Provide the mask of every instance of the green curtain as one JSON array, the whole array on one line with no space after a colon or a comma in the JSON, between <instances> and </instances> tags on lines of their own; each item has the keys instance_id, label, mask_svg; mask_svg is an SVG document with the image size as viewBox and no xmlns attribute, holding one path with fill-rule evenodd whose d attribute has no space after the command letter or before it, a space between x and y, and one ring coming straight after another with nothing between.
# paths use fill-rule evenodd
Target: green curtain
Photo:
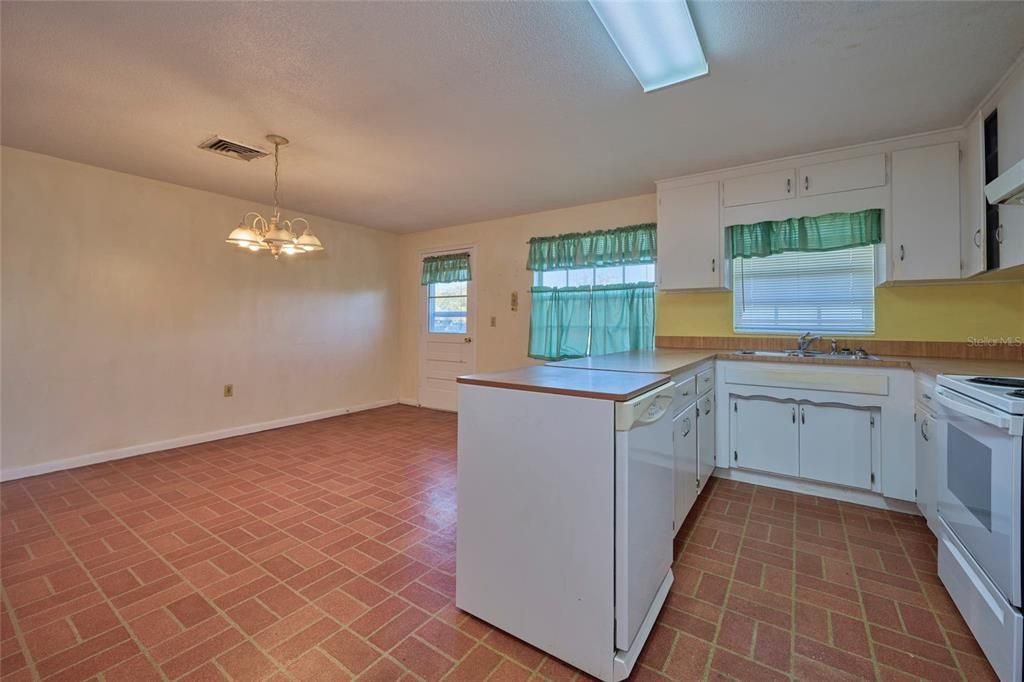
<instances>
[{"instance_id":1,"label":"green curtain","mask_svg":"<svg viewBox=\"0 0 1024 682\"><path fill-rule=\"evenodd\" d=\"M588 353L592 295L590 286L557 288L535 287L531 288L531 316L529 350L528 355L532 358L547 360L558 360L585 357Z\"/></svg>"},{"instance_id":2,"label":"green curtain","mask_svg":"<svg viewBox=\"0 0 1024 682\"><path fill-rule=\"evenodd\" d=\"M422 285L437 283L471 281L470 255L467 251L462 253L448 254L424 258L421 280Z\"/></svg>"},{"instance_id":3,"label":"green curtain","mask_svg":"<svg viewBox=\"0 0 1024 682\"><path fill-rule=\"evenodd\" d=\"M593 290L590 354L597 355L627 351L652 349L654 345L655 299L655 285L651 283L595 286Z\"/></svg>"},{"instance_id":4,"label":"green curtain","mask_svg":"<svg viewBox=\"0 0 1024 682\"><path fill-rule=\"evenodd\" d=\"M557 288L533 287L530 293L532 297L529 357L551 361L633 350L651 349L654 345L655 287L652 283Z\"/></svg>"},{"instance_id":5,"label":"green curtain","mask_svg":"<svg viewBox=\"0 0 1024 682\"><path fill-rule=\"evenodd\" d=\"M583 233L571 233L548 237L535 237L530 240L527 269L534 271L548 271L583 267L649 263L655 262L657 253L656 240L656 223L649 223Z\"/></svg>"},{"instance_id":6,"label":"green curtain","mask_svg":"<svg viewBox=\"0 0 1024 682\"><path fill-rule=\"evenodd\" d=\"M821 252L882 243L882 209L869 209L855 213L834 213L813 217L804 217L778 221L767 221L744 225L732 225L727 228L727 256L734 258L762 257L787 252Z\"/></svg>"}]
</instances>

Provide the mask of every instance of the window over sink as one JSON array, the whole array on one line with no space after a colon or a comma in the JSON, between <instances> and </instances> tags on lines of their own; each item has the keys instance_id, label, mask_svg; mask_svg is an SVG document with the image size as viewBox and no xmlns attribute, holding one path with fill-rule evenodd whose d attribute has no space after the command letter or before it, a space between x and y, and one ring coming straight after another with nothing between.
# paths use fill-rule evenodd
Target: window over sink
<instances>
[{"instance_id":1,"label":"window over sink","mask_svg":"<svg viewBox=\"0 0 1024 682\"><path fill-rule=\"evenodd\" d=\"M833 251L815 252L788 252L756 258L737 258L732 263L733 280L734 330L740 333L800 333L809 331L821 334L872 335L875 330L874 246L868 245Z\"/></svg>"}]
</instances>

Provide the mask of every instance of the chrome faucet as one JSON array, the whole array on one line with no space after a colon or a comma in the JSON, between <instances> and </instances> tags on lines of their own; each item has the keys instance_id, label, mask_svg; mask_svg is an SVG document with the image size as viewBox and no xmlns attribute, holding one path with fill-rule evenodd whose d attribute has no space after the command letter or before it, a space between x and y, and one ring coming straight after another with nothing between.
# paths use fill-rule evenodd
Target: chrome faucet
<instances>
[{"instance_id":1,"label":"chrome faucet","mask_svg":"<svg viewBox=\"0 0 1024 682\"><path fill-rule=\"evenodd\" d=\"M820 340L822 336L812 336L810 332L806 332L798 338L798 351L802 353L807 352L810 345Z\"/></svg>"}]
</instances>

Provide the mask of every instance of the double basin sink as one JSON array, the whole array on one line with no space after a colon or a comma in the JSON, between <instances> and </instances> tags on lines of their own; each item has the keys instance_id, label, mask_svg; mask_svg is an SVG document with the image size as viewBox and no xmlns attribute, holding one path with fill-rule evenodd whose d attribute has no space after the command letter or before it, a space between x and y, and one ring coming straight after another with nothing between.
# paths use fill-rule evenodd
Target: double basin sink
<instances>
[{"instance_id":1,"label":"double basin sink","mask_svg":"<svg viewBox=\"0 0 1024 682\"><path fill-rule=\"evenodd\" d=\"M831 352L804 350L771 351L749 350L735 351L735 355L766 357L781 357L814 358L829 360L879 360L879 356L871 355L861 350L853 351L847 350Z\"/></svg>"}]
</instances>

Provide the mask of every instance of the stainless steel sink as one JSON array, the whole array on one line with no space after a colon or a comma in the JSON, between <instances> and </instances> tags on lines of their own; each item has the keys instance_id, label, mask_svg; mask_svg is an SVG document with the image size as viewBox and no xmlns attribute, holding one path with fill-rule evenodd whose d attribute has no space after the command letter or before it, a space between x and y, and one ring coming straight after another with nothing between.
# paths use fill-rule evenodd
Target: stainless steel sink
<instances>
[{"instance_id":1,"label":"stainless steel sink","mask_svg":"<svg viewBox=\"0 0 1024 682\"><path fill-rule=\"evenodd\" d=\"M813 351L809 350L803 351L798 350L778 351L746 350L735 351L736 355L767 357L801 357L840 360L879 360L878 356L870 355L865 353L849 352L838 352L834 353L821 351Z\"/></svg>"}]
</instances>

